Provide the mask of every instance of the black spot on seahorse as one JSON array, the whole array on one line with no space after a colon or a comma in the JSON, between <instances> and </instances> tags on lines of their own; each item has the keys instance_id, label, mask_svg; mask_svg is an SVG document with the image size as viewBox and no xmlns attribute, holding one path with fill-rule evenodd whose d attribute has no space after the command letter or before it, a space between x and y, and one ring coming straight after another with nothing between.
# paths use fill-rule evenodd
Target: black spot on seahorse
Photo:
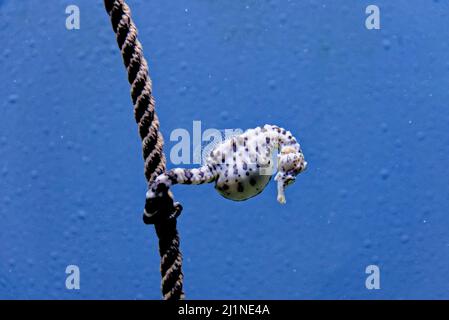
<instances>
[{"instance_id":1,"label":"black spot on seahorse","mask_svg":"<svg viewBox=\"0 0 449 320\"><path fill-rule=\"evenodd\" d=\"M186 178L186 184L191 184L191 182L192 174L190 170L186 169L184 169L184 174Z\"/></svg>"},{"instance_id":2,"label":"black spot on seahorse","mask_svg":"<svg viewBox=\"0 0 449 320\"><path fill-rule=\"evenodd\" d=\"M237 147L235 139L234 140L233 138L232 143L233 152L236 152Z\"/></svg>"},{"instance_id":3,"label":"black spot on seahorse","mask_svg":"<svg viewBox=\"0 0 449 320\"><path fill-rule=\"evenodd\" d=\"M255 186L256 184L256 180L253 178L251 178L249 182L251 186Z\"/></svg>"},{"instance_id":4,"label":"black spot on seahorse","mask_svg":"<svg viewBox=\"0 0 449 320\"><path fill-rule=\"evenodd\" d=\"M266 137L266 143L269 144L270 142L270 137Z\"/></svg>"},{"instance_id":5,"label":"black spot on seahorse","mask_svg":"<svg viewBox=\"0 0 449 320\"><path fill-rule=\"evenodd\" d=\"M243 187L242 183L239 182L238 184L237 191L239 192L243 192L244 191L244 187Z\"/></svg>"},{"instance_id":6,"label":"black spot on seahorse","mask_svg":"<svg viewBox=\"0 0 449 320\"><path fill-rule=\"evenodd\" d=\"M172 184L176 182L177 180L177 173L176 175L173 171L169 171L167 174L169 180Z\"/></svg>"},{"instance_id":7,"label":"black spot on seahorse","mask_svg":"<svg viewBox=\"0 0 449 320\"><path fill-rule=\"evenodd\" d=\"M207 171L213 174L215 172L216 172L214 168L215 167L209 164L207 164Z\"/></svg>"},{"instance_id":8,"label":"black spot on seahorse","mask_svg":"<svg viewBox=\"0 0 449 320\"><path fill-rule=\"evenodd\" d=\"M242 166L243 170L247 170L247 163L245 162L243 162Z\"/></svg>"},{"instance_id":9,"label":"black spot on seahorse","mask_svg":"<svg viewBox=\"0 0 449 320\"><path fill-rule=\"evenodd\" d=\"M222 188L224 190L228 190L229 188L230 187L226 184L224 184Z\"/></svg>"}]
</instances>

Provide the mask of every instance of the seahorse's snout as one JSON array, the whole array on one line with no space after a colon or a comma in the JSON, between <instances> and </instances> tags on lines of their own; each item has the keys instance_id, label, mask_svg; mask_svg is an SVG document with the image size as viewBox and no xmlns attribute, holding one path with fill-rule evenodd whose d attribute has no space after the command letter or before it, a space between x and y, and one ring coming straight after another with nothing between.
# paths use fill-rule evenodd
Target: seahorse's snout
<instances>
[{"instance_id":1,"label":"seahorse's snout","mask_svg":"<svg viewBox=\"0 0 449 320\"><path fill-rule=\"evenodd\" d=\"M286 204L285 191L285 187L294 182L295 178L294 176L290 175L286 175L286 174L282 172L278 172L275 177L275 181L277 181L277 201L282 204Z\"/></svg>"}]
</instances>

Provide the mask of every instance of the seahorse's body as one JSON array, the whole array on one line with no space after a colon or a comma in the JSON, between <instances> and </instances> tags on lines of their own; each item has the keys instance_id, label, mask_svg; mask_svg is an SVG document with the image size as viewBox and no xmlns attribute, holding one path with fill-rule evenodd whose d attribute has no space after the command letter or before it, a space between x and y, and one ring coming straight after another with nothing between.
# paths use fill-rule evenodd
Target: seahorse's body
<instances>
[{"instance_id":1,"label":"seahorse's body","mask_svg":"<svg viewBox=\"0 0 449 320\"><path fill-rule=\"evenodd\" d=\"M199 168L189 169L175 168L157 177L154 182L150 184L147 194L147 201L146 210L151 211L151 204L167 190L172 184L198 184L214 182L218 192L226 198L237 201L246 200L261 193L272 177L273 154L278 151L278 172L275 178L278 184L278 198L279 203L285 203L284 188L295 180L296 175L303 171L307 166L299 144L290 132L277 126L266 125L262 128L249 129L242 134L231 138L216 146L207 157L204 165Z\"/></svg>"}]
</instances>

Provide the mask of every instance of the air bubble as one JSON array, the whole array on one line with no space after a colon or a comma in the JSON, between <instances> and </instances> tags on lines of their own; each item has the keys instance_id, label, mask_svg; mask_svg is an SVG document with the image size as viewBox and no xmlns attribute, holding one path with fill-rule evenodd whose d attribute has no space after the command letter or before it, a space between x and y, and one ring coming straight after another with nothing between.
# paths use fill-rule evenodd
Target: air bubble
<instances>
[{"instance_id":1,"label":"air bubble","mask_svg":"<svg viewBox=\"0 0 449 320\"><path fill-rule=\"evenodd\" d=\"M15 104L17 102L18 98L19 98L17 94L11 94L8 98L8 102L11 104Z\"/></svg>"},{"instance_id":2,"label":"air bubble","mask_svg":"<svg viewBox=\"0 0 449 320\"><path fill-rule=\"evenodd\" d=\"M388 170L387 169L383 169L380 171L380 175L383 180L387 180L389 178L389 174L390 175Z\"/></svg>"}]
</instances>

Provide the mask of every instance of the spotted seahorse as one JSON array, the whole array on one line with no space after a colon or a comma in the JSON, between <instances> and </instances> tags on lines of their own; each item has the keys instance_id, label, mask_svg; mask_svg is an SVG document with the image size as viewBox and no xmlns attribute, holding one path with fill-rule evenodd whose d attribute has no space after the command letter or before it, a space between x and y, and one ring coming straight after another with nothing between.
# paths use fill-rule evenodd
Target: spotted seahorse
<instances>
[{"instance_id":1,"label":"spotted seahorse","mask_svg":"<svg viewBox=\"0 0 449 320\"><path fill-rule=\"evenodd\" d=\"M145 215L149 217L154 214L158 198L162 198L173 184L199 184L215 182L215 188L225 198L237 201L246 200L255 196L262 192L272 177L273 154L277 151L277 173L274 178L277 183L277 200L282 204L286 202L285 193L285 188L294 182L297 175L305 170L307 165L299 144L291 132L274 125L267 125L253 129L249 129L240 135L234 136L217 145L210 153L201 167L192 169L174 168L158 176L149 186L146 197Z\"/></svg>"}]
</instances>

